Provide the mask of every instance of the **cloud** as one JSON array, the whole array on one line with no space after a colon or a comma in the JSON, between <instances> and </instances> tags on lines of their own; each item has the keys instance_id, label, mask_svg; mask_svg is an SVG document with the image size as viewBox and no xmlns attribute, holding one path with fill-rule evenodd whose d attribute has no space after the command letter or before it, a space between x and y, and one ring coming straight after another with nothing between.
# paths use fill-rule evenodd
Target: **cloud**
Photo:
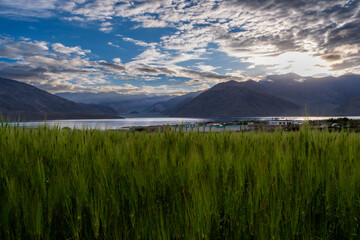
<instances>
[{"instance_id":1,"label":"cloud","mask_svg":"<svg viewBox=\"0 0 360 240\"><path fill-rule=\"evenodd\" d=\"M167 22L154 19L148 19L146 20L142 20L141 23L142 21L141 25L138 25L133 28L163 28L170 26L169 25Z\"/></svg>"},{"instance_id":2,"label":"cloud","mask_svg":"<svg viewBox=\"0 0 360 240\"><path fill-rule=\"evenodd\" d=\"M198 63L196 67L202 71L208 72L212 72L218 68L220 67L216 67L209 65L207 65L201 62L199 63Z\"/></svg>"},{"instance_id":3,"label":"cloud","mask_svg":"<svg viewBox=\"0 0 360 240\"><path fill-rule=\"evenodd\" d=\"M27 74L31 73L29 66L43 79L49 79L49 72L52 77L62 69L69 74L66 79L74 79L78 76L70 71L87 71L88 75L94 74L105 81L112 79L134 79L138 81L155 78L161 75L185 78L186 84L211 84L232 79L241 80L251 76L258 76L262 74L285 73L292 71L304 75L332 74L337 75L356 70L360 64L358 55L360 48L360 2L344 0L300 0L296 1L280 0L273 0L185 1L156 0L140 1L115 0L69 1L63 4L56 1L35 1L34 7L21 0L23 5L4 0L0 4L5 7L3 11L19 11L19 15L25 15L21 11L41 11L40 16L45 17L60 11L67 12L61 18L75 21L90 22L97 25L100 31L111 33L117 25L131 22L135 28L130 31L139 31L143 28L169 28L155 44L121 35L122 40L136 44L143 51L128 62L122 63L119 59L112 62L89 60L89 52L77 46L65 46L59 43L52 44L27 40L18 41L2 40L7 43L0 44L0 55L6 58L14 59L18 62L5 64L13 73L16 64L23 66ZM230 69L227 74L218 74L219 66ZM109 46L120 47L117 43L107 42ZM218 53L222 53L221 58L217 59ZM45 3L40 8L39 3ZM205 61L211 59L215 61Z\"/></svg>"},{"instance_id":4,"label":"cloud","mask_svg":"<svg viewBox=\"0 0 360 240\"><path fill-rule=\"evenodd\" d=\"M111 42L108 42L107 44L114 47L119 48L120 48L120 46Z\"/></svg>"},{"instance_id":5,"label":"cloud","mask_svg":"<svg viewBox=\"0 0 360 240\"><path fill-rule=\"evenodd\" d=\"M343 53L341 54L350 55L354 55L359 53L360 51L360 44L356 44L350 45L351 44L346 44L344 45L340 45L334 48L334 52Z\"/></svg>"},{"instance_id":6,"label":"cloud","mask_svg":"<svg viewBox=\"0 0 360 240\"><path fill-rule=\"evenodd\" d=\"M32 41L28 39L24 39L20 41L16 41L10 38L3 38L0 42L0 57L7 59L12 59L17 61L7 62L1 62L0 67L0 74L4 77L20 80L40 86L43 88L51 83L55 84L54 78L59 79L67 79L67 81L76 80L77 84L96 84L104 81L105 80L100 78L91 82L91 74L97 74L97 69L92 66L94 64L85 56L91 51L82 49L79 47L68 47L58 43L51 44L43 41Z\"/></svg>"},{"instance_id":7,"label":"cloud","mask_svg":"<svg viewBox=\"0 0 360 240\"><path fill-rule=\"evenodd\" d=\"M9 0L2 0L0 3L0 15L12 18L47 18L53 15L53 11L57 6L57 0L30 0L32 1L24 0L15 0L17 1Z\"/></svg>"},{"instance_id":8,"label":"cloud","mask_svg":"<svg viewBox=\"0 0 360 240\"><path fill-rule=\"evenodd\" d=\"M261 56L250 58L247 60L255 64L267 66L267 69L271 71L276 74L285 74L290 72L298 74L304 76L323 75L325 72L329 72L330 68L330 63L327 62L320 57L312 56L315 54L303 52L291 52L289 51L276 56Z\"/></svg>"},{"instance_id":9,"label":"cloud","mask_svg":"<svg viewBox=\"0 0 360 240\"><path fill-rule=\"evenodd\" d=\"M341 55L333 54L328 54L330 55L325 55L321 57L323 59L329 62L338 61L342 59Z\"/></svg>"},{"instance_id":10,"label":"cloud","mask_svg":"<svg viewBox=\"0 0 360 240\"><path fill-rule=\"evenodd\" d=\"M48 44L49 43L42 41L27 41L25 40L16 42L11 39L7 38L2 38L0 44L0 57L4 58L15 59L21 59L25 57L32 56L42 55L49 51Z\"/></svg>"},{"instance_id":11,"label":"cloud","mask_svg":"<svg viewBox=\"0 0 360 240\"><path fill-rule=\"evenodd\" d=\"M66 2L62 7L62 9L69 12L73 11L76 6L76 3L74 2L68 1L70 2Z\"/></svg>"},{"instance_id":12,"label":"cloud","mask_svg":"<svg viewBox=\"0 0 360 240\"><path fill-rule=\"evenodd\" d=\"M125 67L119 63L109 63L105 61L100 61L98 64L101 66L106 67L108 69L122 72L123 71L125 70Z\"/></svg>"},{"instance_id":13,"label":"cloud","mask_svg":"<svg viewBox=\"0 0 360 240\"><path fill-rule=\"evenodd\" d=\"M77 55L81 55L83 56L91 52L90 50L82 50L80 46L72 47L67 47L60 43L55 43L50 45L55 52L60 53L67 55L75 54Z\"/></svg>"},{"instance_id":14,"label":"cloud","mask_svg":"<svg viewBox=\"0 0 360 240\"><path fill-rule=\"evenodd\" d=\"M360 66L360 58L358 55L360 51L360 44L356 44L350 45L351 44L347 44L343 45L340 45L334 48L332 51L327 54L322 56L322 59L326 60L326 61L331 63L331 70L335 71L339 71L345 73L351 72L355 70L356 70L356 68Z\"/></svg>"},{"instance_id":15,"label":"cloud","mask_svg":"<svg viewBox=\"0 0 360 240\"><path fill-rule=\"evenodd\" d=\"M23 38L17 41L11 38L0 38L0 57L15 60L10 62L0 62L0 74L1 76L30 83L45 90L54 92L63 91L125 91L150 93L150 91L172 94L188 91L210 83L216 83L233 79L241 80L241 77L234 77L230 75L223 75L207 71L197 71L174 65L175 64L166 65L166 55L162 64L145 64L140 61L133 61L123 65L120 58L114 58L111 63L104 60L96 61L90 60L88 56L91 52L78 46L72 47L57 43L41 42ZM182 78L185 83L175 87L170 81L166 84L156 87L147 86L146 82L156 81L161 80L164 76ZM131 89L123 87L131 81L138 81L143 86ZM153 49L152 45L149 49Z\"/></svg>"},{"instance_id":16,"label":"cloud","mask_svg":"<svg viewBox=\"0 0 360 240\"><path fill-rule=\"evenodd\" d=\"M134 43L136 45L146 47L153 47L157 44L155 43L147 43L143 41L137 40L127 37L122 37L123 40L129 42Z\"/></svg>"},{"instance_id":17,"label":"cloud","mask_svg":"<svg viewBox=\"0 0 360 240\"><path fill-rule=\"evenodd\" d=\"M193 80L197 81L197 83L210 83L215 84L226 81L233 80L242 81L245 79L241 76L239 76L225 75L212 72L203 72L190 69L181 69L180 71L180 75L187 78L194 79L188 83L194 83Z\"/></svg>"},{"instance_id":18,"label":"cloud","mask_svg":"<svg viewBox=\"0 0 360 240\"><path fill-rule=\"evenodd\" d=\"M104 22L100 24L101 28L99 30L104 32L107 33L111 32L113 28L112 27L111 25L113 25L109 22Z\"/></svg>"},{"instance_id":19,"label":"cloud","mask_svg":"<svg viewBox=\"0 0 360 240\"><path fill-rule=\"evenodd\" d=\"M108 33L112 31L114 25L119 24L119 18L136 23L136 28L149 28L168 27L178 30L173 34L168 34L162 37L159 43L148 43L123 36L123 40L128 41L148 49L134 60L142 60L146 65L156 60L156 56L150 56L151 52L161 59L172 60L171 64L176 64L192 58L199 59L202 53L210 43L217 45L217 49L231 57L237 58L244 62L259 56L275 57L288 52L307 52L316 56L332 56L335 48L345 44L352 45L359 43L360 21L359 1L337 0L300 0L296 1L280 0L250 0L206 1L205 0L189 1L150 0L146 1L105 0L81 1L68 1L62 4L54 0L49 1L37 0L31 6L26 0L16 1L5 0L0 3L8 9L26 10L30 12L36 9L50 13L56 10L63 10L71 15L64 18L69 20L88 21L99 23L99 30ZM252 65L260 67L260 63L251 61ZM169 57L169 51L177 51L173 53ZM341 56L345 61L348 56Z\"/></svg>"},{"instance_id":20,"label":"cloud","mask_svg":"<svg viewBox=\"0 0 360 240\"><path fill-rule=\"evenodd\" d=\"M113 62L117 64L120 64L121 63L121 59L119 58L113 58Z\"/></svg>"},{"instance_id":21,"label":"cloud","mask_svg":"<svg viewBox=\"0 0 360 240\"><path fill-rule=\"evenodd\" d=\"M70 9L71 14L81 16L85 18L90 21L104 21L112 19L115 14L116 14L115 7L118 1L108 0L97 0L89 2L84 1L80 2L77 3L77 8ZM63 10L67 11L68 10L63 8Z\"/></svg>"}]
</instances>

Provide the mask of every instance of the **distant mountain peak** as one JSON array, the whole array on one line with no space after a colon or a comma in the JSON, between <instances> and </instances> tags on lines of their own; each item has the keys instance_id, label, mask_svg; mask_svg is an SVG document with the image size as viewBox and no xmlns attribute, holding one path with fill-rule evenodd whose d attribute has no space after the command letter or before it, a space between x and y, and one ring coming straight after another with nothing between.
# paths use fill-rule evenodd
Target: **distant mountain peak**
<instances>
[{"instance_id":1,"label":"distant mountain peak","mask_svg":"<svg viewBox=\"0 0 360 240\"><path fill-rule=\"evenodd\" d=\"M229 81L218 83L221 84L237 84L241 83L239 84L249 82L255 83L257 82L251 79L247 79L249 80L243 81L229 80Z\"/></svg>"},{"instance_id":2,"label":"distant mountain peak","mask_svg":"<svg viewBox=\"0 0 360 240\"><path fill-rule=\"evenodd\" d=\"M230 80L228 81L222 82L217 84L217 85L222 84L224 85L229 84L236 84L240 82L234 80Z\"/></svg>"},{"instance_id":3,"label":"distant mountain peak","mask_svg":"<svg viewBox=\"0 0 360 240\"><path fill-rule=\"evenodd\" d=\"M299 106L276 96L266 88L259 83L252 80L242 82L232 81L220 83L201 94L188 103L181 107L174 115L178 117L242 117L269 116L280 115L293 112L299 110Z\"/></svg>"},{"instance_id":4,"label":"distant mountain peak","mask_svg":"<svg viewBox=\"0 0 360 240\"><path fill-rule=\"evenodd\" d=\"M116 113L112 108L91 104L81 104L73 102L47 92L25 83L9 79L1 78L0 76L0 113L6 118L25 120L54 119L106 118L118 118Z\"/></svg>"},{"instance_id":5,"label":"distant mountain peak","mask_svg":"<svg viewBox=\"0 0 360 240\"><path fill-rule=\"evenodd\" d=\"M212 87L216 89L216 88L227 87L243 87L256 85L258 84L257 82L253 80L241 81L241 82L233 80L229 80L231 81L223 82L222 82Z\"/></svg>"}]
</instances>

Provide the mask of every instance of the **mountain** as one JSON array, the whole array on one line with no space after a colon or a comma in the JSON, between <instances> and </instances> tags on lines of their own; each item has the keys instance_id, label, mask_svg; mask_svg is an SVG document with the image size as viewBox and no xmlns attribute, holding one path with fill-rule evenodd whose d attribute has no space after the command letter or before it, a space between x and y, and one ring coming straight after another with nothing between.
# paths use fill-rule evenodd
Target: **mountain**
<instances>
[{"instance_id":1,"label":"mountain","mask_svg":"<svg viewBox=\"0 0 360 240\"><path fill-rule=\"evenodd\" d=\"M109 107L113 108L119 114L130 114L133 112L143 112L150 107L155 104L159 102L166 101L172 98L172 96L165 95L163 96L151 95L141 94L131 95L125 94L121 94L114 92L108 92L92 93L88 92L70 93L65 92L63 93L57 93L56 95L75 102L80 103L91 103Z\"/></svg>"},{"instance_id":2,"label":"mountain","mask_svg":"<svg viewBox=\"0 0 360 240\"><path fill-rule=\"evenodd\" d=\"M171 116L182 117L217 117L221 118L226 117L245 117L268 116L272 116L296 114L302 111L299 106L289 101L283 99L277 96L259 83L250 80L246 82L241 82L231 81L218 84L201 94L183 106L174 114Z\"/></svg>"},{"instance_id":3,"label":"mountain","mask_svg":"<svg viewBox=\"0 0 360 240\"><path fill-rule=\"evenodd\" d=\"M308 114L317 116L322 115L332 115L337 113L337 107L355 97L360 95L360 75L345 75L337 77L324 77L320 78L304 77L294 74L286 74L284 75L274 75L268 76L259 83L277 95L287 100L295 103L303 109L307 108Z\"/></svg>"},{"instance_id":4,"label":"mountain","mask_svg":"<svg viewBox=\"0 0 360 240\"><path fill-rule=\"evenodd\" d=\"M54 95L30 85L10 79L0 78L0 112L4 118L18 119L19 116L21 120L36 120L45 119L49 120L54 119L74 119L97 118L119 118L114 110L110 108L93 104L79 104Z\"/></svg>"},{"instance_id":5,"label":"mountain","mask_svg":"<svg viewBox=\"0 0 360 240\"><path fill-rule=\"evenodd\" d=\"M199 91L195 92L191 92L184 95L174 97L166 101L158 102L154 104L146 110L146 112L151 113L160 113L164 115L170 115L175 112L181 107L192 100L192 99L196 97L202 93L202 91Z\"/></svg>"},{"instance_id":6,"label":"mountain","mask_svg":"<svg viewBox=\"0 0 360 240\"><path fill-rule=\"evenodd\" d=\"M351 116L360 116L360 95L349 100L342 104L338 107L334 111L336 115Z\"/></svg>"}]
</instances>

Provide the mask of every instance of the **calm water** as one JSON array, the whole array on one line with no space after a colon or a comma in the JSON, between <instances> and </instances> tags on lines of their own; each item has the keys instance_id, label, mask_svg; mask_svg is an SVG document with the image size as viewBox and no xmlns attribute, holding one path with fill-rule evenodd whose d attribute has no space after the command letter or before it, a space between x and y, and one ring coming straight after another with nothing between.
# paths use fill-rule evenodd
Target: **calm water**
<instances>
[{"instance_id":1,"label":"calm water","mask_svg":"<svg viewBox=\"0 0 360 240\"><path fill-rule=\"evenodd\" d=\"M333 118L339 118L339 116L316 117L312 116L313 117L263 117L241 118L216 119L184 118L134 118L118 119L114 119L78 120L59 120L31 122L21 122L19 126L35 127L46 124L49 126L54 126L74 128L95 128L104 130L107 129L120 129L128 127L137 126L149 126L166 125L187 124L191 124L209 122L220 122L241 121L254 120L261 121L265 121L274 119L285 120L319 120ZM360 119L360 116L348 116L348 118L355 119Z\"/></svg>"},{"instance_id":2,"label":"calm water","mask_svg":"<svg viewBox=\"0 0 360 240\"><path fill-rule=\"evenodd\" d=\"M58 126L62 127L77 128L95 128L104 130L107 129L120 129L128 127L137 126L150 126L165 125L188 124L192 124L210 121L207 119L185 118L127 118L125 119L94 119L68 120L54 120L43 122L44 121L34 122L24 122L20 123L20 126L32 127L36 127L39 125Z\"/></svg>"}]
</instances>

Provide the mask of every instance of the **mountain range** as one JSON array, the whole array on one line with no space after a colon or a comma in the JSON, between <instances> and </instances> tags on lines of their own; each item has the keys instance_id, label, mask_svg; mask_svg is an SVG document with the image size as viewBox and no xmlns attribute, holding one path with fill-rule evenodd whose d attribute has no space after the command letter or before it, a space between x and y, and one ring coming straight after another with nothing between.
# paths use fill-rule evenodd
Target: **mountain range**
<instances>
[{"instance_id":1,"label":"mountain range","mask_svg":"<svg viewBox=\"0 0 360 240\"><path fill-rule=\"evenodd\" d=\"M191 92L184 95L174 97L166 101L158 102L154 104L145 110L146 113L161 114L165 116L171 116L177 113L179 109L202 93L202 91L199 91L195 92Z\"/></svg>"},{"instance_id":2,"label":"mountain range","mask_svg":"<svg viewBox=\"0 0 360 240\"><path fill-rule=\"evenodd\" d=\"M205 91L189 93L181 96L161 96L162 99L158 102L155 96L122 95L122 100L118 97L118 101L94 101L94 103L103 104L106 106L113 106L119 104L127 108L122 113L129 116L161 116L184 117L224 117L279 116L283 115L294 116L302 116L305 114L316 116L341 116L360 115L360 76L352 74L335 77L330 76L321 78L307 77L303 77L293 73L281 75L270 75L257 82L252 81L244 82L238 82L232 81L218 84ZM82 94L73 93L73 96L79 96ZM77 101L85 102L86 98ZM131 104L138 103L136 108ZM131 97L131 100L126 99Z\"/></svg>"},{"instance_id":3,"label":"mountain range","mask_svg":"<svg viewBox=\"0 0 360 240\"><path fill-rule=\"evenodd\" d=\"M342 104L360 96L360 75L345 75L337 77L324 77L320 78L304 77L294 74L287 74L285 75L276 75L268 76L261 81L259 83L277 95L300 106L303 110L306 108L307 113L314 116L331 115L353 115L351 114L360 115L360 109L350 112L342 107Z\"/></svg>"},{"instance_id":4,"label":"mountain range","mask_svg":"<svg viewBox=\"0 0 360 240\"><path fill-rule=\"evenodd\" d=\"M219 117L223 118L232 117L252 117L290 114L300 110L300 106L277 96L260 84L254 81L239 82L233 81L230 81L218 84L201 94L182 106L173 116L180 117Z\"/></svg>"},{"instance_id":5,"label":"mountain range","mask_svg":"<svg viewBox=\"0 0 360 240\"><path fill-rule=\"evenodd\" d=\"M133 112L145 112L146 109L159 102L163 102L169 100L173 98L173 96L166 95L160 96L155 95L137 94L132 95L126 94L120 94L116 92L100 92L96 93L86 92L71 93L67 92L57 93L56 95L72 101L80 103L95 104L110 107L115 110L118 114L127 115L131 114Z\"/></svg>"},{"instance_id":6,"label":"mountain range","mask_svg":"<svg viewBox=\"0 0 360 240\"><path fill-rule=\"evenodd\" d=\"M13 80L2 78L0 78L0 115L6 119L17 120L40 120L45 119L49 120L54 119L64 119L115 118L119 118L116 111L109 107L91 104L76 103L54 95L39 89L31 85Z\"/></svg>"},{"instance_id":7,"label":"mountain range","mask_svg":"<svg viewBox=\"0 0 360 240\"><path fill-rule=\"evenodd\" d=\"M268 76L258 82L251 81L243 82L238 82L232 81L218 84L209 89L185 104L174 113L169 116L184 117L245 117L268 116L302 116L306 115L319 116L360 116L360 75L345 75L337 77L324 77L320 78L304 77L291 73L283 75L274 75Z\"/></svg>"},{"instance_id":8,"label":"mountain range","mask_svg":"<svg viewBox=\"0 0 360 240\"><path fill-rule=\"evenodd\" d=\"M301 116L305 114L316 116L349 116L360 115L360 75L345 75L337 77L324 77L320 78L304 77L291 73L283 75L270 75L257 82L251 80L243 82L232 81L220 83L204 91L193 92L180 96L161 95L163 96L140 94L134 95L120 94L115 92L97 93L80 92L76 93L58 93L56 96L21 82L0 78L0 111L7 116L21 116L29 119L44 118L50 119L83 118L123 115L129 117L158 117L162 116L179 117L205 117L217 118L240 117L273 116Z\"/></svg>"}]
</instances>

